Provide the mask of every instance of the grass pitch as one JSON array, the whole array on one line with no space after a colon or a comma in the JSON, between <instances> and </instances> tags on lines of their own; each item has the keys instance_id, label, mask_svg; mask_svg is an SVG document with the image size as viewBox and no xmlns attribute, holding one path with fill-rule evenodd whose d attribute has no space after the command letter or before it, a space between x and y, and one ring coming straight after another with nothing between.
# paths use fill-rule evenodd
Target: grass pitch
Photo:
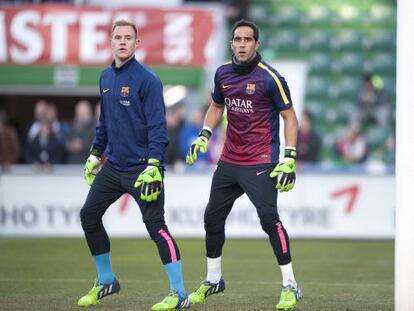
<instances>
[{"instance_id":1,"label":"grass pitch","mask_svg":"<svg viewBox=\"0 0 414 311\"><path fill-rule=\"evenodd\" d=\"M393 310L393 265L394 243L389 241L293 240L291 242L295 275L303 290L304 298L298 305L297 311L382 311ZM77 299L91 288L96 272L85 241L81 239L18 239L0 238L0 310L5 311L31 310L35 311L64 310L86 310L77 307ZM195 311L207 310L234 311L274 310L280 288L280 273L268 241L264 239L254 240L227 239L223 254L223 272L227 287L225 294L210 296L205 305L191 307ZM161 300L169 292L168 283L155 246L152 241L143 239L112 239L111 250L113 267L121 284L121 294L105 297L99 305L87 310L107 311L150 310L151 305ZM194 290L205 276L204 240L195 239L179 239L177 241L181 249L186 286L188 291Z\"/></svg>"}]
</instances>

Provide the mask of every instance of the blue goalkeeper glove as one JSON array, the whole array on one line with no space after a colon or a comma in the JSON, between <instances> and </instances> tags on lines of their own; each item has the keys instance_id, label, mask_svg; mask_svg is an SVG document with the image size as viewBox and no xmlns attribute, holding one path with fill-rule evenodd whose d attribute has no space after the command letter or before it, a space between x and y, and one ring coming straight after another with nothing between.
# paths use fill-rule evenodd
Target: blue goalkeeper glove
<instances>
[{"instance_id":1,"label":"blue goalkeeper glove","mask_svg":"<svg viewBox=\"0 0 414 311\"><path fill-rule=\"evenodd\" d=\"M295 162L297 153L296 152L296 148L292 147L285 147L285 157L282 161L278 163L269 176L272 178L277 178L276 188L281 192L285 192L289 191L294 187L296 178L296 167Z\"/></svg>"},{"instance_id":2,"label":"blue goalkeeper glove","mask_svg":"<svg viewBox=\"0 0 414 311\"><path fill-rule=\"evenodd\" d=\"M149 158L148 161L148 165L144 171L139 175L134 185L135 189L141 186L141 192L140 196L141 200L148 202L156 201L162 190L163 186L163 177L160 170L160 163L157 159Z\"/></svg>"},{"instance_id":3,"label":"blue goalkeeper glove","mask_svg":"<svg viewBox=\"0 0 414 311\"><path fill-rule=\"evenodd\" d=\"M208 142L210 138L212 135L212 133L210 129L205 127L206 128L203 128L196 140L194 140L190 147L186 157L186 162L188 165L192 165L196 162L197 158L198 152L206 153L207 152Z\"/></svg>"},{"instance_id":4,"label":"blue goalkeeper glove","mask_svg":"<svg viewBox=\"0 0 414 311\"><path fill-rule=\"evenodd\" d=\"M102 167L101 160L101 158L95 155L91 154L90 155L87 160L84 167L84 177L86 181L86 183L90 186L92 185L96 176Z\"/></svg>"}]
</instances>

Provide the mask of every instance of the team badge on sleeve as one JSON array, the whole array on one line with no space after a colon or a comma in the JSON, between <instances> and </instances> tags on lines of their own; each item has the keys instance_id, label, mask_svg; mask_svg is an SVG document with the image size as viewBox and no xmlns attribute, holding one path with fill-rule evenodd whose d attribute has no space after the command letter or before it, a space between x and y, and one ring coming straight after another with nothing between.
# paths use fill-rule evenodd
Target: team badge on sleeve
<instances>
[{"instance_id":1,"label":"team badge on sleeve","mask_svg":"<svg viewBox=\"0 0 414 311\"><path fill-rule=\"evenodd\" d=\"M250 95L251 95L255 93L256 85L254 84L250 84L248 83L246 87L246 93Z\"/></svg>"},{"instance_id":2,"label":"team badge on sleeve","mask_svg":"<svg viewBox=\"0 0 414 311\"><path fill-rule=\"evenodd\" d=\"M123 86L121 89L121 96L124 97L128 97L129 95L129 87L127 86Z\"/></svg>"}]
</instances>

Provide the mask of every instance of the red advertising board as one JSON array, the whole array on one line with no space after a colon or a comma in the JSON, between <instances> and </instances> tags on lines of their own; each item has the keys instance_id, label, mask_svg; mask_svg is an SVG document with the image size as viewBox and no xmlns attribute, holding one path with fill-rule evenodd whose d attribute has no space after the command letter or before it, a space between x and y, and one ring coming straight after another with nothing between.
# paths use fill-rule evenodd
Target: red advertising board
<instances>
[{"instance_id":1,"label":"red advertising board","mask_svg":"<svg viewBox=\"0 0 414 311\"><path fill-rule=\"evenodd\" d=\"M136 51L136 58L149 65L186 66L203 66L208 62L207 45L214 32L213 12L205 9L183 8L139 8L135 7L119 8L111 10L98 7L86 7L54 4L56 5L36 5L6 6L0 7L0 64L37 65L91 65L108 64L112 57L110 49L110 42L111 26L114 20L121 19L127 19L134 22L138 28L140 42Z\"/></svg>"}]
</instances>

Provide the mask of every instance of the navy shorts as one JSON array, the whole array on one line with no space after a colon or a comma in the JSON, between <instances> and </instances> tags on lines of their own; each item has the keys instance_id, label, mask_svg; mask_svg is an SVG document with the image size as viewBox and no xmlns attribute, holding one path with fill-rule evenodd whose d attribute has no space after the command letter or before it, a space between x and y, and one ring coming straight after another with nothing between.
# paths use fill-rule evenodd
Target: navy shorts
<instances>
[{"instance_id":1,"label":"navy shorts","mask_svg":"<svg viewBox=\"0 0 414 311\"><path fill-rule=\"evenodd\" d=\"M108 207L120 197L123 193L129 193L137 202L141 211L143 220L145 223L150 222L155 222L164 221L164 191L163 189L157 200L149 203L141 200L140 195L141 187L137 188L134 188L134 184L138 176L143 170L123 172L114 169L109 163L105 163L101 171L97 175L89 192L83 209L88 210L93 213L97 213L103 215Z\"/></svg>"},{"instance_id":2,"label":"navy shorts","mask_svg":"<svg viewBox=\"0 0 414 311\"><path fill-rule=\"evenodd\" d=\"M236 199L245 193L256 208L259 217L262 225L278 222L279 218L277 210L277 198L278 192L276 188L276 180L268 176L275 166L275 164L262 164L246 166L231 164L223 161L219 161L216 171L214 173L211 188L209 201L205 213L205 225L206 231L218 231L222 229Z\"/></svg>"}]
</instances>

